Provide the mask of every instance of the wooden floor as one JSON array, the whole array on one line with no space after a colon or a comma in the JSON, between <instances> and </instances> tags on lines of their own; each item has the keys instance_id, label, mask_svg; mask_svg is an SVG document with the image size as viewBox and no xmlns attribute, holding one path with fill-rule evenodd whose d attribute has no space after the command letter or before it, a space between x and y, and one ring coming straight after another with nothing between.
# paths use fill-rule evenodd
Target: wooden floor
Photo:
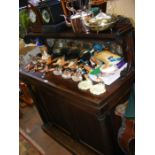
<instances>
[{"instance_id":1,"label":"wooden floor","mask_svg":"<svg viewBox=\"0 0 155 155\"><path fill-rule=\"evenodd\" d=\"M43 149L46 155L72 155L72 153L70 152L58 143L53 139L46 134L41 128L42 122L38 113L34 106L30 107L28 106L21 109L22 116L19 121L20 128L24 130L39 146Z\"/></svg>"},{"instance_id":2,"label":"wooden floor","mask_svg":"<svg viewBox=\"0 0 155 155\"><path fill-rule=\"evenodd\" d=\"M54 137L56 140L58 141L56 141L44 132L42 128L41 129L42 123L42 122L35 106L27 106L23 108L20 108L20 110L22 114L22 116L19 121L20 128L26 132L38 145L42 148L46 155L96 155L96 153L83 145L78 143L68 136L62 132L53 128L51 128L52 134L54 134L50 136ZM62 145L61 144L61 142L62 140L65 145L65 147ZM60 143L58 143L59 141Z\"/></svg>"}]
</instances>

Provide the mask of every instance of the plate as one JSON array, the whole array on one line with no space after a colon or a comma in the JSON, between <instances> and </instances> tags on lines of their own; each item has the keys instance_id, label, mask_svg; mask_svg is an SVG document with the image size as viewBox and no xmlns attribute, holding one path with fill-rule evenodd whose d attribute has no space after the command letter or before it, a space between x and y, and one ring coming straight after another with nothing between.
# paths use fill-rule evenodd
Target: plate
<instances>
[{"instance_id":1,"label":"plate","mask_svg":"<svg viewBox=\"0 0 155 155\"><path fill-rule=\"evenodd\" d=\"M85 80L80 82L79 81L78 88L82 90L87 90L91 88L92 86L92 81L88 80Z\"/></svg>"},{"instance_id":2,"label":"plate","mask_svg":"<svg viewBox=\"0 0 155 155\"><path fill-rule=\"evenodd\" d=\"M102 83L97 84L93 85L90 89L90 93L94 95L100 95L106 92L105 85Z\"/></svg>"}]
</instances>

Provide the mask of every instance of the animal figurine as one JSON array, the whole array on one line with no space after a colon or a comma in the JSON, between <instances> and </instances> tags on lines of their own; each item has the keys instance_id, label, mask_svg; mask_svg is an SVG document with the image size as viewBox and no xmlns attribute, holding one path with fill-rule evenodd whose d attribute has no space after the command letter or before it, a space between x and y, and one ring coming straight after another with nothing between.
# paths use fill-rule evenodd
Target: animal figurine
<instances>
[{"instance_id":1,"label":"animal figurine","mask_svg":"<svg viewBox=\"0 0 155 155\"><path fill-rule=\"evenodd\" d=\"M52 64L54 65L63 66L67 63L69 62L64 60L66 59L63 57L59 58L58 58L56 62Z\"/></svg>"},{"instance_id":2,"label":"animal figurine","mask_svg":"<svg viewBox=\"0 0 155 155\"><path fill-rule=\"evenodd\" d=\"M50 55L45 51L43 51L42 58L41 56L42 61L46 63L48 65L52 63L52 60Z\"/></svg>"}]
</instances>

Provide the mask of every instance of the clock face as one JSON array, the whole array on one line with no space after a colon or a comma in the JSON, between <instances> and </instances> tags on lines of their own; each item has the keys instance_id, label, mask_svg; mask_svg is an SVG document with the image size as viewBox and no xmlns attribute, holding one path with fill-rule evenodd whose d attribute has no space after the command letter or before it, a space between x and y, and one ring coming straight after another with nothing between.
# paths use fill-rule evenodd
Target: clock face
<instances>
[{"instance_id":1,"label":"clock face","mask_svg":"<svg viewBox=\"0 0 155 155\"><path fill-rule=\"evenodd\" d=\"M50 16L49 12L45 9L43 10L42 11L42 17L45 23L49 23L50 21Z\"/></svg>"},{"instance_id":2,"label":"clock face","mask_svg":"<svg viewBox=\"0 0 155 155\"><path fill-rule=\"evenodd\" d=\"M36 22L37 18L37 16L33 10L30 10L29 13L29 17L31 22L34 23Z\"/></svg>"}]
</instances>

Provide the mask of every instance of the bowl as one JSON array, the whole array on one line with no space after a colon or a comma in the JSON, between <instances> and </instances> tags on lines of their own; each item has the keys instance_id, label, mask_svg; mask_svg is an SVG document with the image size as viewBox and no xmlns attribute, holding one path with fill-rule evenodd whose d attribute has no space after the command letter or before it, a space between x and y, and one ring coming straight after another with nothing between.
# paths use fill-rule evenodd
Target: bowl
<instances>
[{"instance_id":1,"label":"bowl","mask_svg":"<svg viewBox=\"0 0 155 155\"><path fill-rule=\"evenodd\" d=\"M104 24L100 25L92 26L91 25L87 26L90 30L99 32L100 31L106 30L112 27L115 22L109 22L111 23L106 23L103 25Z\"/></svg>"},{"instance_id":2,"label":"bowl","mask_svg":"<svg viewBox=\"0 0 155 155\"><path fill-rule=\"evenodd\" d=\"M83 20L84 25L88 28L93 31L97 31L97 32L105 30L111 28L116 22L117 21L115 17L113 16L108 15L101 13L100 14L96 16L91 18L88 20Z\"/></svg>"}]
</instances>

